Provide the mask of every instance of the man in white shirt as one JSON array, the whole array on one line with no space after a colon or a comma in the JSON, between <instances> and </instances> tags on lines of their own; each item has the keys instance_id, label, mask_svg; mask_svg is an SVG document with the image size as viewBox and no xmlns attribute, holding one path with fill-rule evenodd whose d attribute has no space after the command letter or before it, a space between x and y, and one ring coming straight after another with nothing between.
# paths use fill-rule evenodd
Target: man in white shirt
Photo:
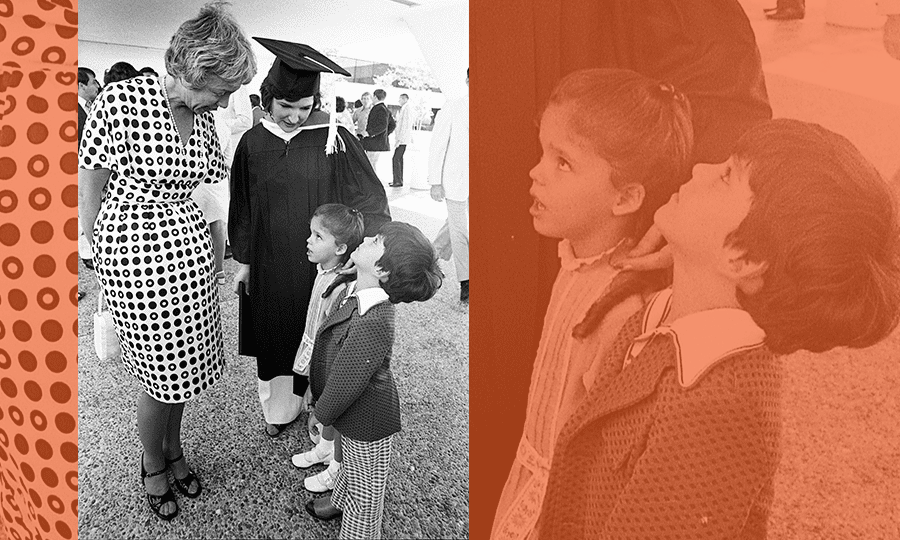
<instances>
[{"instance_id":1,"label":"man in white shirt","mask_svg":"<svg viewBox=\"0 0 900 540\"><path fill-rule=\"evenodd\" d=\"M393 182L389 185L392 187L403 187L403 175L404 155L406 150L406 146L411 143L413 126L412 115L408 104L409 100L409 96L404 93L399 96L399 102L401 106L398 116L395 137L395 149L392 160L393 170Z\"/></svg>"},{"instance_id":2,"label":"man in white shirt","mask_svg":"<svg viewBox=\"0 0 900 540\"><path fill-rule=\"evenodd\" d=\"M469 296L469 244L468 221L469 177L469 99L467 94L461 98L447 103L437 115L429 155L429 182L431 186L431 197L436 201L446 200L449 217L434 242L437 254L446 260L452 254L461 288L460 300L467 303ZM466 83L468 87L468 69Z\"/></svg>"}]
</instances>

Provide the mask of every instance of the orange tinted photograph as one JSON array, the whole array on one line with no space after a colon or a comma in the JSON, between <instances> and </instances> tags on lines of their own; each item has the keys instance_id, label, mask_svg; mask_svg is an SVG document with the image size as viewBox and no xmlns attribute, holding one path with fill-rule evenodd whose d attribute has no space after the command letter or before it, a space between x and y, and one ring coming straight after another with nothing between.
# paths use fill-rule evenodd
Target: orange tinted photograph
<instances>
[{"instance_id":1,"label":"orange tinted photograph","mask_svg":"<svg viewBox=\"0 0 900 540\"><path fill-rule=\"evenodd\" d=\"M782 539L895 538L900 520L895 487L900 479L896 425L900 307L900 227L897 214L900 170L900 5L895 1L789 0L731 0L711 2L575 1L511 2L472 7L472 146L475 297L471 322L470 533L473 538L511 539L589 538Z\"/></svg>"}]
</instances>

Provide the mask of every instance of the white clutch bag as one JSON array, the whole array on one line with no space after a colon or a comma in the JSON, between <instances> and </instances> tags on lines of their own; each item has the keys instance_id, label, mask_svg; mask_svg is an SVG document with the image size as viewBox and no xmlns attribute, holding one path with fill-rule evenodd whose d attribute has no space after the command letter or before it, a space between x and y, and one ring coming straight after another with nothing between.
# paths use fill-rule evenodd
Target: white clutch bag
<instances>
[{"instance_id":1,"label":"white clutch bag","mask_svg":"<svg viewBox=\"0 0 900 540\"><path fill-rule=\"evenodd\" d=\"M102 360L113 359L118 358L121 354L121 347L115 332L115 328L111 312L107 309L104 309L103 297L102 293L98 290L98 310L93 314L94 330L94 345L97 356Z\"/></svg>"}]
</instances>

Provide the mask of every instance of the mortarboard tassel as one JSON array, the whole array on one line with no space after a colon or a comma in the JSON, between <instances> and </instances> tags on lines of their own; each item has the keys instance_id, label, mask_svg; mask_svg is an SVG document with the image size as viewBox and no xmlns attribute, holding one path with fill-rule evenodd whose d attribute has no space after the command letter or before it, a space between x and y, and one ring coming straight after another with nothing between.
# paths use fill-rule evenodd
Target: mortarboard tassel
<instances>
[{"instance_id":1,"label":"mortarboard tassel","mask_svg":"<svg viewBox=\"0 0 900 540\"><path fill-rule=\"evenodd\" d=\"M336 100L333 95L329 109L329 123L326 144L326 155L334 154L337 136L336 113Z\"/></svg>"}]
</instances>

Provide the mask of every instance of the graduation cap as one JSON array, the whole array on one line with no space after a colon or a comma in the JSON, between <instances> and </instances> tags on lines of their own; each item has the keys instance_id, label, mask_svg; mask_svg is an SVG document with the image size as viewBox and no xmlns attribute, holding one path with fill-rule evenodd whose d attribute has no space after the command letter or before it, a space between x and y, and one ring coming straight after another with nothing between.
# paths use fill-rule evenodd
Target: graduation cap
<instances>
[{"instance_id":1,"label":"graduation cap","mask_svg":"<svg viewBox=\"0 0 900 540\"><path fill-rule=\"evenodd\" d=\"M350 76L349 72L319 52L307 45L260 37L252 37L271 52L276 55L276 59L269 71L267 78L281 93L297 95L298 91L302 97L313 96L319 89L320 73L332 73Z\"/></svg>"}]
</instances>

